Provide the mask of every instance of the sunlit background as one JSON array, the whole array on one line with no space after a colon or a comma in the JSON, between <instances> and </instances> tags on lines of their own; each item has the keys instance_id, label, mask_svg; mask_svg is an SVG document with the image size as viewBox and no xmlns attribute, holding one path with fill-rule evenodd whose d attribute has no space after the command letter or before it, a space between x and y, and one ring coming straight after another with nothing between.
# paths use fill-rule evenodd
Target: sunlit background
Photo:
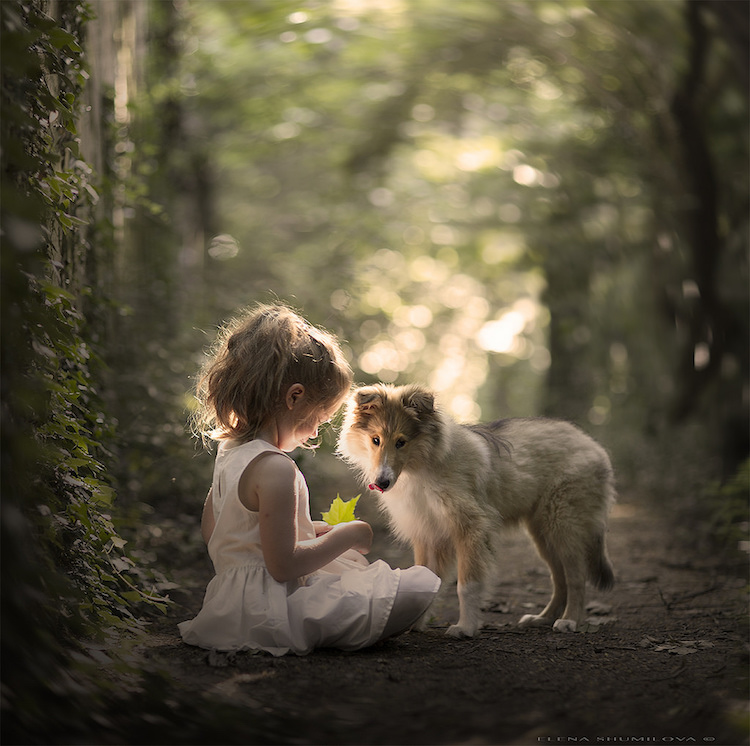
<instances>
[{"instance_id":1,"label":"sunlit background","mask_svg":"<svg viewBox=\"0 0 750 746\"><path fill-rule=\"evenodd\" d=\"M86 98L76 134L84 160L73 162L79 199L88 190L98 222L83 256L61 250L61 276L73 291L107 300L90 314L95 339L108 368L102 393L116 422L113 474L120 499L172 512L191 509L205 491L212 463L187 432L195 375L218 327L245 305L280 299L339 336L359 382L422 383L436 390L440 404L461 422L542 415L570 418L611 449L622 489L661 501L666 493L699 503L704 487L735 475L748 450L747 68L728 4L664 2L441 0L179 0L168 2L94 1L84 40ZM331 453L334 433L320 451Z\"/></svg>"},{"instance_id":2,"label":"sunlit background","mask_svg":"<svg viewBox=\"0 0 750 746\"><path fill-rule=\"evenodd\" d=\"M704 84L721 80L709 111L701 112L717 182L718 221L713 232L721 251L707 266L689 222L709 219L710 206L696 205L691 185L691 155L682 142L674 103L687 72L685 13L680 3L364 1L256 3L191 0L177 3L99 4L101 34L113 33L114 168L123 183L113 214L118 237L119 293L128 314L126 327L151 377L144 391L153 408L119 402L120 415L151 447L155 410L165 442L185 434L178 413L191 404L191 379L217 327L243 305L279 298L341 336L358 381L423 382L436 390L443 407L461 421L544 414L571 418L613 448L623 479L637 478L659 444L657 459L688 465L699 482L736 468L714 444L738 437L747 405L747 333L746 142L737 137L748 108L729 43L717 32ZM129 471L133 493L143 493L148 477ZM698 446L704 458L698 463L685 449ZM653 463L662 490L665 470ZM720 314L708 294L722 296ZM124 359L132 360L132 345L123 346Z\"/></svg>"},{"instance_id":3,"label":"sunlit background","mask_svg":"<svg viewBox=\"0 0 750 746\"><path fill-rule=\"evenodd\" d=\"M740 431L747 400L746 142L740 136L748 103L730 43L713 25L712 60L697 72L713 90L711 110L690 109L704 130L717 190L695 196L692 180L700 154L685 147L676 102L689 70L684 10L680 3L363 1L257 3L190 0L181 3L101 4L101 33L117 24L112 82L117 156L113 167L124 183L114 211L121 285L129 326L153 378L147 390L162 410L168 398L190 405L190 379L218 325L246 304L279 298L341 336L358 381L422 382L436 389L442 405L460 421L543 414L570 417L613 447L624 474L638 473L658 442L664 459L682 461L687 447L701 444L700 479L734 468L714 445ZM705 221L716 252L707 262L692 222ZM168 413L158 427L178 433L182 425Z\"/></svg>"}]
</instances>

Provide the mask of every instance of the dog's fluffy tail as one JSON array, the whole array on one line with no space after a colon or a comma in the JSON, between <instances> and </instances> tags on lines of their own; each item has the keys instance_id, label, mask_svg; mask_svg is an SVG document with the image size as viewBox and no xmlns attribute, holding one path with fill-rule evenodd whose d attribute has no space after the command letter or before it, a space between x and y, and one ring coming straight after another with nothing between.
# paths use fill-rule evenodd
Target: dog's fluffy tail
<instances>
[{"instance_id":1,"label":"dog's fluffy tail","mask_svg":"<svg viewBox=\"0 0 750 746\"><path fill-rule=\"evenodd\" d=\"M604 591L612 588L615 582L613 568L607 554L603 535L598 535L593 539L588 548L587 561L588 559L588 571L591 580L597 588Z\"/></svg>"}]
</instances>

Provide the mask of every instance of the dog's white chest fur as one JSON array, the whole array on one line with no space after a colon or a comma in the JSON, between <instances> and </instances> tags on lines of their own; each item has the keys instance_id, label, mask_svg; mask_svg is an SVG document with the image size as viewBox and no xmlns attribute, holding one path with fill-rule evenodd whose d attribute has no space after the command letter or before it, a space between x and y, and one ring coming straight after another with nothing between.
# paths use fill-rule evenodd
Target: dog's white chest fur
<instances>
[{"instance_id":1,"label":"dog's white chest fur","mask_svg":"<svg viewBox=\"0 0 750 746\"><path fill-rule=\"evenodd\" d=\"M379 497L380 507L387 513L392 530L402 541L411 542L417 537L427 541L435 541L446 534L449 523L446 509L442 502L435 497L435 486L429 483L420 482L418 478L410 474L402 474L398 482L393 489Z\"/></svg>"}]
</instances>

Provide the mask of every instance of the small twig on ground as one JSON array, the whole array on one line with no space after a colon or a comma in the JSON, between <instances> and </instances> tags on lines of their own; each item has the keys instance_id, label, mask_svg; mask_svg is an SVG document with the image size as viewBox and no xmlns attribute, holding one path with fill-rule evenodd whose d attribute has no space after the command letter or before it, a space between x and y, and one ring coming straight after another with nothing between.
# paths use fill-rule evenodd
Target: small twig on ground
<instances>
[{"instance_id":1,"label":"small twig on ground","mask_svg":"<svg viewBox=\"0 0 750 746\"><path fill-rule=\"evenodd\" d=\"M718 581L714 580L714 582L707 588L697 591L676 596L669 600L666 599L660 587L657 586L657 590L662 601L667 610L671 611L673 606L713 592L719 589L721 585Z\"/></svg>"},{"instance_id":2,"label":"small twig on ground","mask_svg":"<svg viewBox=\"0 0 750 746\"><path fill-rule=\"evenodd\" d=\"M667 601L660 587L657 586L657 590L663 604L667 610L667 611L671 611L671 603Z\"/></svg>"},{"instance_id":3,"label":"small twig on ground","mask_svg":"<svg viewBox=\"0 0 750 746\"><path fill-rule=\"evenodd\" d=\"M726 662L721 665L714 671L705 675L706 677L707 678L711 678L715 677L721 673L727 667L727 663Z\"/></svg>"}]
</instances>

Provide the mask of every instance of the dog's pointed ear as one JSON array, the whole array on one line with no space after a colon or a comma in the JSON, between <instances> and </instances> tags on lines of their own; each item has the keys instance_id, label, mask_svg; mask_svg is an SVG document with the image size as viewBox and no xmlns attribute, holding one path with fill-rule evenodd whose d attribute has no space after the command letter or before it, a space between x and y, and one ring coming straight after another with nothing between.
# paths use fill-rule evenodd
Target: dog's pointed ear
<instances>
[{"instance_id":1,"label":"dog's pointed ear","mask_svg":"<svg viewBox=\"0 0 750 746\"><path fill-rule=\"evenodd\" d=\"M433 414L435 410L435 405L434 394L427 390L420 388L416 388L405 393L403 403L406 408L414 410L417 416Z\"/></svg>"},{"instance_id":2,"label":"dog's pointed ear","mask_svg":"<svg viewBox=\"0 0 750 746\"><path fill-rule=\"evenodd\" d=\"M355 391L354 398L357 413L368 414L382 405L382 396L374 387L364 387Z\"/></svg>"}]
</instances>

